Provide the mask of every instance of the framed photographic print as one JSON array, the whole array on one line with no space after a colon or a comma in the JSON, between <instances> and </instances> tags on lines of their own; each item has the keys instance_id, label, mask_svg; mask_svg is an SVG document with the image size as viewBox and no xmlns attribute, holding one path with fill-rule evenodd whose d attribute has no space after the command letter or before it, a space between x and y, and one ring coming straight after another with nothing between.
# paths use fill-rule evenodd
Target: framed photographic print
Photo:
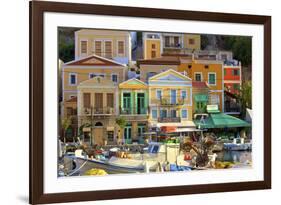
<instances>
[{"instance_id":1,"label":"framed photographic print","mask_svg":"<svg viewBox=\"0 0 281 205\"><path fill-rule=\"evenodd\" d=\"M146 8L124 7L67 3L30 1L30 204L37 204L159 196L261 189L271 189L271 16L263 16Z\"/></svg>"}]
</instances>

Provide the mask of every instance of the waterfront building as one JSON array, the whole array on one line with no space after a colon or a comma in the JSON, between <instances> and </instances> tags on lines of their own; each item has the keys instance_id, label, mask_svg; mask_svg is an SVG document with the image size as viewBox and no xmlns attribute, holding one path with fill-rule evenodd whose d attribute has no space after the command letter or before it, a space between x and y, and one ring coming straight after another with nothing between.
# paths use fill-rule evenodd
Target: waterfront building
<instances>
[{"instance_id":1,"label":"waterfront building","mask_svg":"<svg viewBox=\"0 0 281 205\"><path fill-rule=\"evenodd\" d=\"M119 112L118 87L114 82L109 79L99 76L90 79L82 82L77 86L78 92L77 102L78 108L77 112L78 118L78 126L83 132L84 136L91 138L83 140L92 142L92 144L104 145L105 144L115 144L117 139L116 138L118 129L115 125L116 116Z\"/></svg>"},{"instance_id":2,"label":"waterfront building","mask_svg":"<svg viewBox=\"0 0 281 205\"><path fill-rule=\"evenodd\" d=\"M82 29L75 32L75 60L79 59L84 58L93 54L113 60L123 64L128 64L131 60L131 37L130 32L126 31L102 30L94 29Z\"/></svg>"},{"instance_id":3,"label":"waterfront building","mask_svg":"<svg viewBox=\"0 0 281 205\"><path fill-rule=\"evenodd\" d=\"M155 128L168 127L174 127L178 128L185 127L194 127L194 123L192 121L192 79L172 69L170 69L152 77L148 79L149 93L149 125L151 129Z\"/></svg>"},{"instance_id":4,"label":"waterfront building","mask_svg":"<svg viewBox=\"0 0 281 205\"><path fill-rule=\"evenodd\" d=\"M146 83L134 78L135 79L130 79L126 81L119 84L120 104L120 117L123 117L126 121L126 125L121 136L123 136L122 142L127 144L134 143L143 143L143 134L147 131L148 115L148 87Z\"/></svg>"},{"instance_id":5,"label":"waterfront building","mask_svg":"<svg viewBox=\"0 0 281 205\"><path fill-rule=\"evenodd\" d=\"M193 55L192 58L186 58L182 57L180 66L178 67L178 71L184 73L185 73L195 82L205 82L208 84L209 90L209 96L208 103L211 105L218 105L219 109L219 110L224 111L224 82L223 63L222 61L206 59L202 58L195 59Z\"/></svg>"}]
</instances>

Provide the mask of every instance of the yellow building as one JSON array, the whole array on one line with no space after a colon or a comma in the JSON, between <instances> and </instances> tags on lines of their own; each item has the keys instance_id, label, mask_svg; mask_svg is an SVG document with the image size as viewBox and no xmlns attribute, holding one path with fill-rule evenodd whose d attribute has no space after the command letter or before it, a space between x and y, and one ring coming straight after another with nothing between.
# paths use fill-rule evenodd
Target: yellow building
<instances>
[{"instance_id":1,"label":"yellow building","mask_svg":"<svg viewBox=\"0 0 281 205\"><path fill-rule=\"evenodd\" d=\"M103 57L112 59L120 63L128 64L131 59L131 39L130 32L126 31L103 30L93 29L82 29L75 32L75 60L94 54L98 55Z\"/></svg>"},{"instance_id":2,"label":"yellow building","mask_svg":"<svg viewBox=\"0 0 281 205\"><path fill-rule=\"evenodd\" d=\"M107 144L115 144L117 139L116 138L118 132L115 121L116 117L118 113L119 102L118 97L118 86L108 79L99 76L90 79L82 82L78 85L78 95L77 99L78 109L78 127L83 126L84 135L90 142L92 139L92 144L96 144L100 145Z\"/></svg>"},{"instance_id":3,"label":"yellow building","mask_svg":"<svg viewBox=\"0 0 281 205\"><path fill-rule=\"evenodd\" d=\"M62 80L63 84L62 88L63 100L64 101L77 96L77 85L84 81L92 78L96 76L100 76L110 80L116 84L117 84L126 80L127 72L127 68L126 66L115 61L98 56L92 54L91 56L77 60L72 61L67 63L63 65L62 70Z\"/></svg>"},{"instance_id":4,"label":"yellow building","mask_svg":"<svg viewBox=\"0 0 281 205\"><path fill-rule=\"evenodd\" d=\"M186 56L162 56L161 58L149 59L142 59L137 62L139 67L140 73L140 79L143 81L147 81L153 76L163 72L170 69L175 70L191 78L193 82L206 82L208 89L207 102L203 103L202 107L205 107L210 104L219 105L220 110L223 111L224 109L224 88L223 81L224 77L223 66L223 61L214 60L199 58L194 59L194 57L188 55ZM206 97L196 97L197 100L206 100ZM194 106L194 111L196 110ZM194 104L195 107L197 104Z\"/></svg>"},{"instance_id":5,"label":"yellow building","mask_svg":"<svg viewBox=\"0 0 281 205\"><path fill-rule=\"evenodd\" d=\"M147 84L139 80L134 78L119 84L120 102L120 116L126 119L127 123L123 131L121 134L123 137L122 141L128 144L136 142L139 143L143 143L143 134L147 131L148 121L148 88Z\"/></svg>"},{"instance_id":6,"label":"yellow building","mask_svg":"<svg viewBox=\"0 0 281 205\"><path fill-rule=\"evenodd\" d=\"M178 71L184 73L184 72L195 82L206 82L208 85L209 89L208 104L214 105L218 105L220 110L223 111L224 109L224 80L223 82L224 76L223 67L223 63L222 61L212 60L192 59L188 58L181 58L181 64L178 68Z\"/></svg>"},{"instance_id":7,"label":"yellow building","mask_svg":"<svg viewBox=\"0 0 281 205\"><path fill-rule=\"evenodd\" d=\"M144 32L143 35L143 58L146 59L160 58L162 55L181 54L190 54L193 52L201 49L201 36L197 34L190 34L168 33L150 33Z\"/></svg>"},{"instance_id":8,"label":"yellow building","mask_svg":"<svg viewBox=\"0 0 281 205\"><path fill-rule=\"evenodd\" d=\"M150 106L149 121L150 127L158 127L158 128L171 126L178 127L196 127L192 121L192 80L186 76L176 71L170 69L152 77L148 79L149 93L149 108Z\"/></svg>"}]
</instances>

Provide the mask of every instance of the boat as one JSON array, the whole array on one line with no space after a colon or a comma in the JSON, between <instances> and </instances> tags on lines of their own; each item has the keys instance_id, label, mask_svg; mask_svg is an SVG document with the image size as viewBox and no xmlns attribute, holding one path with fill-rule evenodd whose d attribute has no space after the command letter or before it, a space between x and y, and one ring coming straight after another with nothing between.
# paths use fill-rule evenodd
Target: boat
<instances>
[{"instance_id":1,"label":"boat","mask_svg":"<svg viewBox=\"0 0 281 205\"><path fill-rule=\"evenodd\" d=\"M251 150L252 148L252 144L251 142L247 143L244 143L244 138L234 138L232 143L224 143L224 147L223 145L224 150L231 151L244 151ZM237 139L240 139L240 143L237 143Z\"/></svg>"},{"instance_id":2,"label":"boat","mask_svg":"<svg viewBox=\"0 0 281 205\"><path fill-rule=\"evenodd\" d=\"M102 154L102 157L90 158L86 155L82 155L82 150L76 150L75 155L68 155L64 157L68 160L72 160L75 164L78 169L71 172L79 173L83 173L88 170L94 168L106 170L105 171L110 174L121 173L132 173L151 172L155 172L163 169L162 165L166 162L172 163L176 162L176 161L180 146L179 144L169 144L154 142L149 144L149 145L144 153L130 153L128 158L122 158L117 155L106 158ZM118 149L110 149L111 153L114 150L117 154Z\"/></svg>"}]
</instances>

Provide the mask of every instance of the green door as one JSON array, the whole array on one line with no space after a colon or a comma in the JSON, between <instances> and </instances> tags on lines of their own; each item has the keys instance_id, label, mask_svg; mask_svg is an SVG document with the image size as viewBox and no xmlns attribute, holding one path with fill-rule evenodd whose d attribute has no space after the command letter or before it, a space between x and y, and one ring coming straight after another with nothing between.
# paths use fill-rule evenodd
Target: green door
<instances>
[{"instance_id":1,"label":"green door","mask_svg":"<svg viewBox=\"0 0 281 205\"><path fill-rule=\"evenodd\" d=\"M125 143L127 144L131 144L132 142L132 128L130 124L128 127L127 125L124 129L124 135Z\"/></svg>"},{"instance_id":2,"label":"green door","mask_svg":"<svg viewBox=\"0 0 281 205\"><path fill-rule=\"evenodd\" d=\"M145 94L143 93L137 93L137 105L136 103L137 109L137 114L145 114Z\"/></svg>"}]
</instances>

